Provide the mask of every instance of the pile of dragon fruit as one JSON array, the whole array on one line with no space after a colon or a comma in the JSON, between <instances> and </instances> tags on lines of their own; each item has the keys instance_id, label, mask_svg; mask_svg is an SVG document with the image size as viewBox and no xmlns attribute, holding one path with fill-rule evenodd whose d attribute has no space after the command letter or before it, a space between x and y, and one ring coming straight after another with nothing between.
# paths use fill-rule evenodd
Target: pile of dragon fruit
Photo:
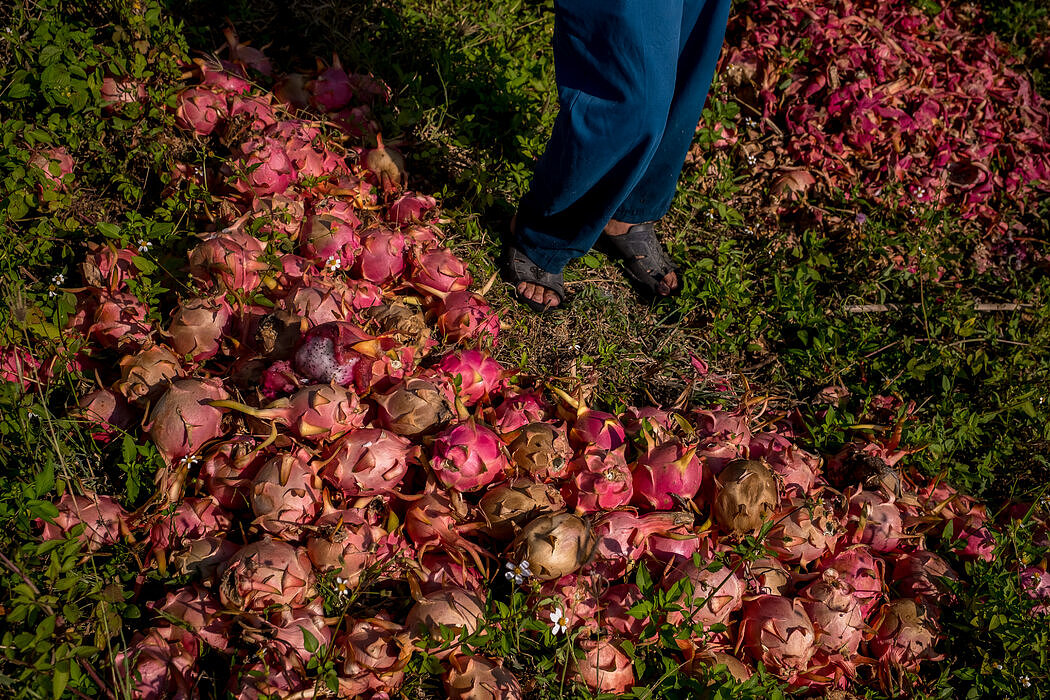
<instances>
[{"instance_id":1,"label":"pile of dragon fruit","mask_svg":"<svg viewBox=\"0 0 1050 700\"><path fill-rule=\"evenodd\" d=\"M487 606L519 588L557 643L566 635L577 652L565 672L594 691L623 692L637 682L630 656L659 641L658 622L675 625L684 674L723 664L738 678L748 677L759 663L791 685L839 689L938 659L939 613L961 581L947 560L925 548L926 538L949 532L960 559L992 559L996 541L986 508L943 483L920 483L900 472L900 440L858 442L825 459L800 449L791 419L758 421L747 409L631 407L617 415L588 407L579 391L515 373L491 357L501 325L462 261L443 245L435 199L406 190L404 158L377 136L369 107L389 93L377 80L331 65L312 76L284 75L266 92L247 79L274 71L264 55L230 35L227 60L198 62L195 83L178 94L177 121L197 138L231 153L224 166L207 173L185 162L178 176L210 189L216 221L173 276L186 284L176 307L158 324L127 286L145 249L96 246L87 255L69 335L83 338L82 362L99 381L73 411L103 444L125 433L152 443L163 460L152 499L129 513L114 498L81 490L58 499L59 517L43 525L44 539L76 534L95 555L127 545L166 587L149 606L153 612L115 662L136 698L194 698L210 683L241 697L393 697L416 653L436 656L450 698L521 698L529 686L520 661L482 654ZM1032 566L1018 572L1039 613L1050 611L1050 573ZM637 573L641 569L676 599L662 608L643 598ZM742 556L741 543L760 535L767 556Z\"/></svg>"},{"instance_id":2,"label":"pile of dragon fruit","mask_svg":"<svg viewBox=\"0 0 1050 700\"><path fill-rule=\"evenodd\" d=\"M1011 221L1050 189L1050 113L1026 74L1011 59L1007 47L993 35L964 29L980 19L975 8L943 8L932 17L910 1L821 0L802 3L795 0L752 0L733 13L719 70L730 93L746 107L735 123L715 124L720 146L746 142L749 166L776 194L792 196L815 186L853 192L870 201L916 209L952 203L997 239L1025 233L1024 223Z\"/></svg>"}]
</instances>

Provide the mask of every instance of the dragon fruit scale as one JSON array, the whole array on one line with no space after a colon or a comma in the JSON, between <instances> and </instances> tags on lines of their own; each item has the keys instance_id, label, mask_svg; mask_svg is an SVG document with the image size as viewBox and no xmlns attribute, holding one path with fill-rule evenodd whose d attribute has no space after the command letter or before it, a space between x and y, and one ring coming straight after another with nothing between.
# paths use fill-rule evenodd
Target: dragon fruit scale
<instances>
[{"instance_id":1,"label":"dragon fruit scale","mask_svg":"<svg viewBox=\"0 0 1050 700\"><path fill-rule=\"evenodd\" d=\"M175 379L149 412L149 423L144 426L167 464L172 465L183 458L197 453L204 444L222 434L222 411L209 402L225 401L229 397L219 378L195 379Z\"/></svg>"},{"instance_id":2,"label":"dragon fruit scale","mask_svg":"<svg viewBox=\"0 0 1050 700\"><path fill-rule=\"evenodd\" d=\"M463 492L477 491L498 479L509 467L506 446L493 431L470 418L465 422L454 425L437 434L434 441L430 465L438 479L447 486Z\"/></svg>"}]
</instances>

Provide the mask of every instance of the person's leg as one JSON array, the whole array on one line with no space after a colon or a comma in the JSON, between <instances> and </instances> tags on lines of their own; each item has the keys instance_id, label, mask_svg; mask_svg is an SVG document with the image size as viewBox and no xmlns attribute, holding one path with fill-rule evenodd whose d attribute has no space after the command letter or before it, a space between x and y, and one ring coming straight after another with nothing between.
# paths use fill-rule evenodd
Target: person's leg
<instances>
[{"instance_id":1,"label":"person's leg","mask_svg":"<svg viewBox=\"0 0 1050 700\"><path fill-rule=\"evenodd\" d=\"M678 59L675 91L663 137L648 164L647 170L613 215L612 234L622 229L617 222L638 223L659 220L667 213L676 190L677 182L699 121L713 77L724 38L731 0L685 0L680 36L680 55Z\"/></svg>"},{"instance_id":2,"label":"person's leg","mask_svg":"<svg viewBox=\"0 0 1050 700\"><path fill-rule=\"evenodd\" d=\"M660 142L673 96L675 68L680 56L679 28L682 23L681 0L664 0L654 3L618 0L556 0L554 51L561 108L544 154L538 162L529 191L519 205L515 245L539 267L550 272L560 272L566 263L587 253L620 203L638 184Z\"/></svg>"}]
</instances>

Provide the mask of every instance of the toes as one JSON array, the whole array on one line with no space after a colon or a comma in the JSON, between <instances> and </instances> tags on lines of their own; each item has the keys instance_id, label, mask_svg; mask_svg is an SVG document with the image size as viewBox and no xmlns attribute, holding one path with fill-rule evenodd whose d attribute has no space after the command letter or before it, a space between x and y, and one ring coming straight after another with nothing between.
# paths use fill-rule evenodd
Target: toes
<instances>
[{"instance_id":1,"label":"toes","mask_svg":"<svg viewBox=\"0 0 1050 700\"><path fill-rule=\"evenodd\" d=\"M559 304L559 300L557 295L553 291L546 290L543 295L543 304L548 307L554 308Z\"/></svg>"},{"instance_id":2,"label":"toes","mask_svg":"<svg viewBox=\"0 0 1050 700\"><path fill-rule=\"evenodd\" d=\"M669 272L663 276L663 277L658 284L658 290L661 295L666 296L671 294L677 288L677 275L673 272Z\"/></svg>"}]
</instances>

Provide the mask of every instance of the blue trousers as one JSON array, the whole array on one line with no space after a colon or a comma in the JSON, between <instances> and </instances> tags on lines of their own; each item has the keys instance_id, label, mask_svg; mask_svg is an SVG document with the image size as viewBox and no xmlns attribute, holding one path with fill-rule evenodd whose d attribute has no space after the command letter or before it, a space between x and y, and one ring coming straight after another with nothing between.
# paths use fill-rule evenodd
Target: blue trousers
<instances>
[{"instance_id":1,"label":"blue trousers","mask_svg":"<svg viewBox=\"0 0 1050 700\"><path fill-rule=\"evenodd\" d=\"M658 220L668 210L712 80L728 20L730 0L555 0L554 58L560 108L552 134L518 210L518 246L537 266L554 273L592 248L610 218L629 223Z\"/></svg>"}]
</instances>

